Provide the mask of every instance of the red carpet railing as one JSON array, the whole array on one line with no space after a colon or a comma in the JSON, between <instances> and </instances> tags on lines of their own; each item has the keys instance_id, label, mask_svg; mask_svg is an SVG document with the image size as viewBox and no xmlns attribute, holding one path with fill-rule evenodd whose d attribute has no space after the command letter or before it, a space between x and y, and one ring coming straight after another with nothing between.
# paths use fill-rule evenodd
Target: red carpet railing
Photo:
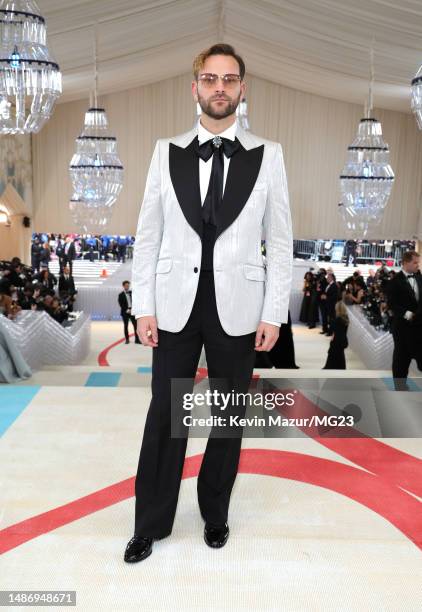
<instances>
[{"instance_id":1,"label":"red carpet railing","mask_svg":"<svg viewBox=\"0 0 422 612\"><path fill-rule=\"evenodd\" d=\"M0 315L0 327L7 330L24 358L31 368L36 370L45 365L76 365L82 362L88 355L90 349L91 329L91 321L89 315L82 312L73 314L77 316L71 326L63 327L45 312L23 311L17 315L14 321Z\"/></svg>"}]
</instances>

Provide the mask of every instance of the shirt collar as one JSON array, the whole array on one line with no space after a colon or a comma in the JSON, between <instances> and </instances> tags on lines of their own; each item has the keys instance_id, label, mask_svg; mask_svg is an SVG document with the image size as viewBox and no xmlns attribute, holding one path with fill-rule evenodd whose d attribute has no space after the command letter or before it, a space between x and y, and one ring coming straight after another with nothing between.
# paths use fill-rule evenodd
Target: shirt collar
<instances>
[{"instance_id":1,"label":"shirt collar","mask_svg":"<svg viewBox=\"0 0 422 612\"><path fill-rule=\"evenodd\" d=\"M414 277L416 275L413 273L406 272L403 268L402 270L403 272L406 277L408 277L410 275Z\"/></svg>"},{"instance_id":2,"label":"shirt collar","mask_svg":"<svg viewBox=\"0 0 422 612\"><path fill-rule=\"evenodd\" d=\"M198 120L198 140L200 144L214 138L217 134L210 133L201 123L199 118ZM236 133L237 127L237 119L231 126L222 132L218 134L220 136L231 140L235 140Z\"/></svg>"}]
</instances>

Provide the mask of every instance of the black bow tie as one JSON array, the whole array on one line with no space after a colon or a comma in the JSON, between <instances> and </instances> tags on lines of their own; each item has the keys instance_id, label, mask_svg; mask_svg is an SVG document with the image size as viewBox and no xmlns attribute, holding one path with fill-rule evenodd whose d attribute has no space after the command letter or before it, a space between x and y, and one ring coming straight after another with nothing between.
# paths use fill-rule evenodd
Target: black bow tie
<instances>
[{"instance_id":1,"label":"black bow tie","mask_svg":"<svg viewBox=\"0 0 422 612\"><path fill-rule=\"evenodd\" d=\"M210 179L206 196L202 208L202 216L204 223L216 226L219 209L222 201L224 176L224 155L229 158L240 148L240 143L237 138L233 141L216 135L215 137L200 145L197 138L194 142L194 148L199 157L207 162L212 156L213 158Z\"/></svg>"},{"instance_id":2,"label":"black bow tie","mask_svg":"<svg viewBox=\"0 0 422 612\"><path fill-rule=\"evenodd\" d=\"M407 274L407 278L409 279L410 278L415 278L415 274Z\"/></svg>"},{"instance_id":3,"label":"black bow tie","mask_svg":"<svg viewBox=\"0 0 422 612\"><path fill-rule=\"evenodd\" d=\"M195 150L198 156L206 162L210 159L214 152L221 149L226 157L229 158L238 151L240 144L239 140L236 137L234 141L220 136L215 136L215 137L201 144L196 139L195 146Z\"/></svg>"}]
</instances>

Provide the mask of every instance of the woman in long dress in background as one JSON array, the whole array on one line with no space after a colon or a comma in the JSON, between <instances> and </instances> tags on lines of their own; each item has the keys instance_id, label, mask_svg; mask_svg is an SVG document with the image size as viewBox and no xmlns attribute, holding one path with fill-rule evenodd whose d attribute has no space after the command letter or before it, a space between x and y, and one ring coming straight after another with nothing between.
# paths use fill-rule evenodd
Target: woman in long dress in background
<instances>
[{"instance_id":1,"label":"woman in long dress in background","mask_svg":"<svg viewBox=\"0 0 422 612\"><path fill-rule=\"evenodd\" d=\"M335 304L335 311L336 317L334 323L334 334L329 347L326 363L323 369L346 369L345 350L348 346L347 331L349 323L349 319L346 306L344 302L341 300Z\"/></svg>"},{"instance_id":2,"label":"woman in long dress in background","mask_svg":"<svg viewBox=\"0 0 422 612\"><path fill-rule=\"evenodd\" d=\"M307 324L310 329L314 329L319 319L318 310L316 279L311 271L305 272L303 290L303 298L299 318L300 322Z\"/></svg>"}]
</instances>

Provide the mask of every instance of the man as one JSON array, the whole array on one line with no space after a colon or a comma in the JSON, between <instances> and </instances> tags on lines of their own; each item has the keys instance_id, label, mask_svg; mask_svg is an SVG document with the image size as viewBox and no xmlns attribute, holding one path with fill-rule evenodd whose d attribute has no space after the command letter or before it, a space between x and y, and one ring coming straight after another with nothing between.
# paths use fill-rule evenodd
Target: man
<instances>
[{"instance_id":1,"label":"man","mask_svg":"<svg viewBox=\"0 0 422 612\"><path fill-rule=\"evenodd\" d=\"M74 279L70 272L70 266L66 265L63 270L59 277L58 290L60 299L68 306L68 312L73 312L73 305L75 301L75 297L77 293L75 286Z\"/></svg>"},{"instance_id":2,"label":"man","mask_svg":"<svg viewBox=\"0 0 422 612\"><path fill-rule=\"evenodd\" d=\"M419 267L420 255L415 251L408 251L403 254L402 261L402 269L389 281L385 285L385 290L389 307L393 311L392 330L394 342L394 347L392 368L395 388L397 390L408 390L406 379L412 358L416 359L418 369L422 371L422 279Z\"/></svg>"},{"instance_id":3,"label":"man","mask_svg":"<svg viewBox=\"0 0 422 612\"><path fill-rule=\"evenodd\" d=\"M348 264L349 266L350 258L352 258L352 262L355 267L356 267L357 246L357 242L351 239L346 241L345 246L345 252L346 260L345 264L347 268Z\"/></svg>"},{"instance_id":4,"label":"man","mask_svg":"<svg viewBox=\"0 0 422 612\"><path fill-rule=\"evenodd\" d=\"M49 268L49 264L51 259L51 254L48 242L44 242L40 251L40 268Z\"/></svg>"},{"instance_id":5,"label":"man","mask_svg":"<svg viewBox=\"0 0 422 612\"><path fill-rule=\"evenodd\" d=\"M65 240L65 244L63 248L61 261L61 266L62 270L65 266L69 266L70 275L73 276L73 262L76 258L76 251L74 242L70 236L67 236Z\"/></svg>"},{"instance_id":6,"label":"man","mask_svg":"<svg viewBox=\"0 0 422 612\"><path fill-rule=\"evenodd\" d=\"M106 263L109 259L108 255L110 242L110 236L106 235L102 235L101 238L101 254L100 258L103 256Z\"/></svg>"},{"instance_id":7,"label":"man","mask_svg":"<svg viewBox=\"0 0 422 612\"><path fill-rule=\"evenodd\" d=\"M130 289L130 282L126 280L122 282L123 290L119 295L118 300L121 310L121 316L123 320L124 328L124 332L126 344L129 344L129 321L131 321L134 329L135 335L135 344L141 344L141 343L137 334L137 325L135 317L132 313L132 292Z\"/></svg>"},{"instance_id":8,"label":"man","mask_svg":"<svg viewBox=\"0 0 422 612\"><path fill-rule=\"evenodd\" d=\"M95 259L95 257L94 252L97 247L97 242L94 236L92 236L89 233L85 239L85 247L87 251L87 254L85 255L85 259L89 259L91 263L93 263Z\"/></svg>"},{"instance_id":9,"label":"man","mask_svg":"<svg viewBox=\"0 0 422 612\"><path fill-rule=\"evenodd\" d=\"M31 267L32 267L34 271L39 272L40 266L41 245L38 236L37 238L36 236L31 245Z\"/></svg>"},{"instance_id":10,"label":"man","mask_svg":"<svg viewBox=\"0 0 422 612\"><path fill-rule=\"evenodd\" d=\"M372 287L376 282L376 273L374 269L369 269L369 274L366 281L366 285L368 288L368 289Z\"/></svg>"},{"instance_id":11,"label":"man","mask_svg":"<svg viewBox=\"0 0 422 612\"><path fill-rule=\"evenodd\" d=\"M117 253L117 261L120 262L125 263L126 259L127 245L128 241L126 236L120 235L117 239L118 250Z\"/></svg>"},{"instance_id":12,"label":"man","mask_svg":"<svg viewBox=\"0 0 422 612\"><path fill-rule=\"evenodd\" d=\"M13 285L17 288L24 287L26 282L26 277L24 271L23 266L19 258L13 258L12 262L11 262L9 279L12 285Z\"/></svg>"},{"instance_id":13,"label":"man","mask_svg":"<svg viewBox=\"0 0 422 612\"><path fill-rule=\"evenodd\" d=\"M34 281L40 284L42 288L42 295L48 294L54 297L55 293L55 289L57 284L57 279L55 275L49 271L47 264L42 264L40 273L34 277Z\"/></svg>"},{"instance_id":14,"label":"man","mask_svg":"<svg viewBox=\"0 0 422 612\"><path fill-rule=\"evenodd\" d=\"M133 264L133 313L138 320L138 333L143 344L153 348L152 377L152 399L147 415L136 480L135 532L127 546L124 557L127 562L141 561L151 554L153 541L171 535L188 439L171 437L171 412L180 413L181 406L171 404L171 379L194 379L203 345L206 354L210 384L215 387L220 379L235 393L247 392L252 375L256 351L270 351L277 339L281 322L286 324L291 283L293 246L286 176L280 144L259 138L240 128L236 121L236 108L245 94L245 64L230 45L218 44L200 54L194 61L193 99L201 105L202 115L196 127L183 135L157 142L150 167L136 235ZM237 472L242 438L216 437L210 434L197 481L198 502L205 524L204 539L211 548L221 548L229 537L228 510L231 492ZM261 250L263 231L266 239L267 260L264 268Z\"/></svg>"},{"instance_id":15,"label":"man","mask_svg":"<svg viewBox=\"0 0 422 612\"><path fill-rule=\"evenodd\" d=\"M332 336L334 332L335 310L335 306L338 300L338 288L336 282L336 278L333 272L327 272L327 284L324 293L324 297L326 313L327 329L325 335Z\"/></svg>"},{"instance_id":16,"label":"man","mask_svg":"<svg viewBox=\"0 0 422 612\"><path fill-rule=\"evenodd\" d=\"M327 334L328 330L327 311L327 305L326 300L327 296L325 292L328 282L326 276L327 272L324 268L320 268L317 275L316 291L317 293L317 301L321 315L322 330L318 333L323 334Z\"/></svg>"}]
</instances>

